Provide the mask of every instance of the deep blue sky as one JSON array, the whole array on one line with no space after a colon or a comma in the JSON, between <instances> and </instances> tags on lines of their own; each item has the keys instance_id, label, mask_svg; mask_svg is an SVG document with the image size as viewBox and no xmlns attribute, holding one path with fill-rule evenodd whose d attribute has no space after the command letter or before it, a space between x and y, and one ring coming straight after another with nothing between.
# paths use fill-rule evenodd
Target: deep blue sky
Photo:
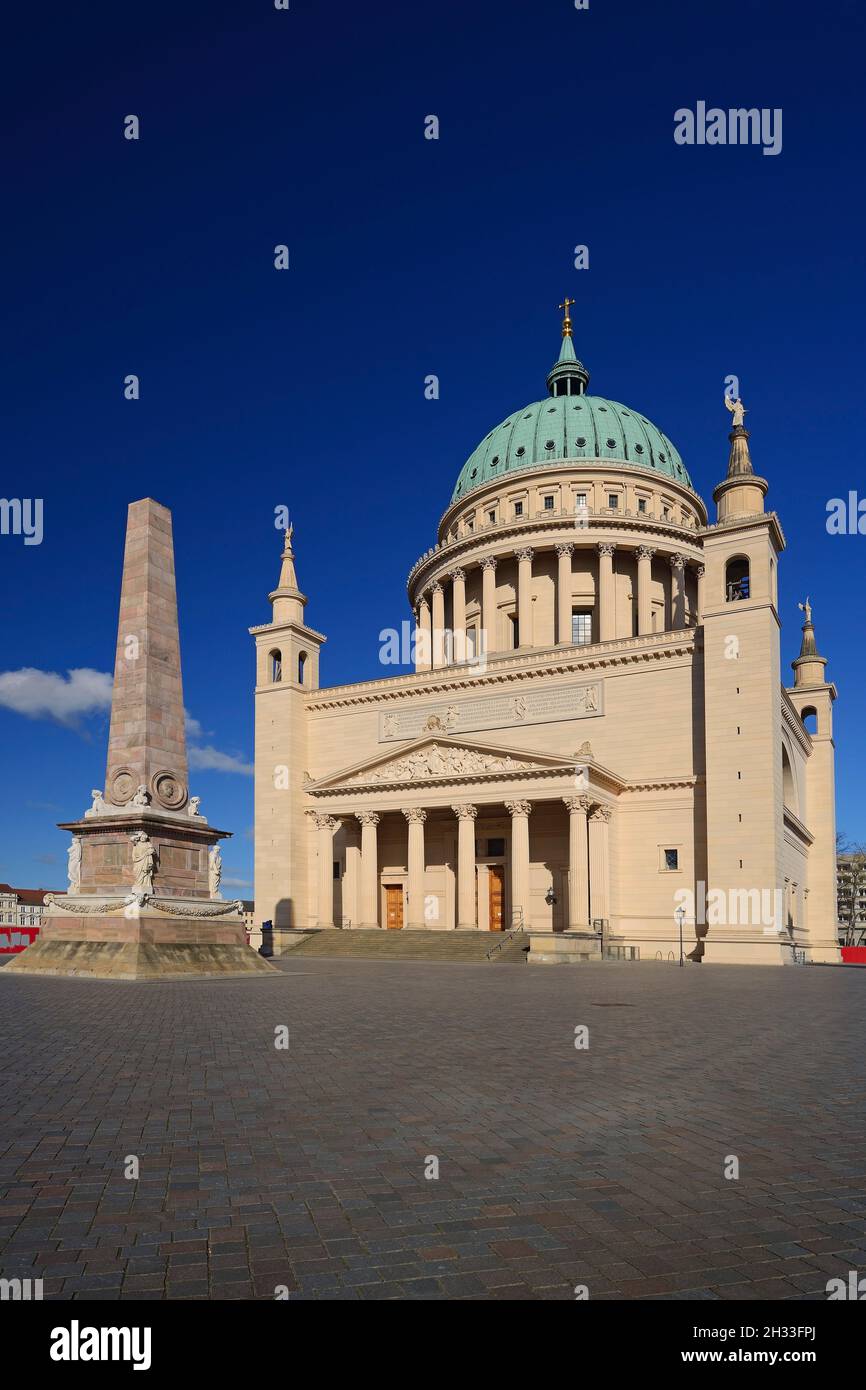
<instances>
[{"instance_id":1,"label":"deep blue sky","mask_svg":"<svg viewBox=\"0 0 866 1390\"><path fill-rule=\"evenodd\" d=\"M576 295L575 342L596 391L644 411L673 438L705 499L725 469L729 420L721 401L724 376L739 374L756 467L767 479L789 543L780 568L784 666L799 650L797 599L811 593L820 648L839 687L836 720L840 828L863 840L864 537L826 535L826 500L866 486L864 402L862 4L775 0L593 0L585 13L568 0L293 4L286 14L265 0L71 5L16 6L6 18L4 237L3 495L45 498L44 544L0 536L3 671L112 667L126 503L150 493L174 511L186 702L210 745L247 763L252 755L252 624L267 620L280 555L273 508L290 506L309 622L327 635L322 683L380 675L378 631L407 617L405 574L430 543L463 461L481 437L512 410L539 397L559 344L558 301ZM0 708L3 773L0 878L22 885L63 886L66 841L53 822L81 814L104 775L106 717L84 714L74 728ZM674 145L673 111L697 103L783 108L783 152ZM225 852L225 882L251 880L252 778L205 770L193 776L211 821L236 832ZM123 377L141 375L141 401L123 401ZM274 244L290 245L292 269L273 270ZM590 271L572 270L574 244L590 246ZM141 117L140 142L122 138L127 113ZM441 400L424 401L423 378L440 375ZM424 116L440 117L440 141L423 139Z\"/></svg>"}]
</instances>

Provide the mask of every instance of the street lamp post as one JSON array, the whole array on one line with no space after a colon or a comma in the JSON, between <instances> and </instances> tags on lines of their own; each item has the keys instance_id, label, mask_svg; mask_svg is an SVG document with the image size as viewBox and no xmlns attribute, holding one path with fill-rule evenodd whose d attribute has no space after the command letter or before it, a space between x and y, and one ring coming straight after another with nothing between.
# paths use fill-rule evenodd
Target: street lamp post
<instances>
[{"instance_id":1,"label":"street lamp post","mask_svg":"<svg viewBox=\"0 0 866 1390\"><path fill-rule=\"evenodd\" d=\"M679 933L679 965L682 969L684 965L683 940L683 924L686 913L684 908L681 906L676 909L675 916L678 923Z\"/></svg>"}]
</instances>

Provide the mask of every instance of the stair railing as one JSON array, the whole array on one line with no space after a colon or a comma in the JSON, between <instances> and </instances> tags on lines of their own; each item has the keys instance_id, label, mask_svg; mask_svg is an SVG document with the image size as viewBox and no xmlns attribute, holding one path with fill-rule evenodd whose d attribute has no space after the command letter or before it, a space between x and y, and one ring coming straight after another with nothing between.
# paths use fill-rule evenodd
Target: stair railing
<instances>
[{"instance_id":1,"label":"stair railing","mask_svg":"<svg viewBox=\"0 0 866 1390\"><path fill-rule=\"evenodd\" d=\"M488 961L497 951L501 951L525 930L523 908L515 910L512 916L512 926L508 933L502 936L486 953L485 957Z\"/></svg>"}]
</instances>

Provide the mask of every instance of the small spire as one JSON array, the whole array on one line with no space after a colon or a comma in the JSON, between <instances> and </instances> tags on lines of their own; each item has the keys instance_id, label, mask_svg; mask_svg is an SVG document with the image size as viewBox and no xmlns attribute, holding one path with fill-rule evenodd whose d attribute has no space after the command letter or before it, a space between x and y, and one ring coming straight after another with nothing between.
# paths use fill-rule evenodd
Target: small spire
<instances>
[{"instance_id":1,"label":"small spire","mask_svg":"<svg viewBox=\"0 0 866 1390\"><path fill-rule=\"evenodd\" d=\"M727 476L729 478L753 475L754 471L750 455L749 442L750 434L744 425L744 415L747 411L738 397L732 401L726 393L724 400L725 406L733 416L733 425L729 438L731 446L728 465Z\"/></svg>"},{"instance_id":2,"label":"small spire","mask_svg":"<svg viewBox=\"0 0 866 1390\"><path fill-rule=\"evenodd\" d=\"M273 609L274 621L303 621L303 610L307 600L298 587L292 542L294 525L290 524L286 529L281 559L281 568L278 586L269 596Z\"/></svg>"},{"instance_id":3,"label":"small spire","mask_svg":"<svg viewBox=\"0 0 866 1390\"><path fill-rule=\"evenodd\" d=\"M795 686L825 684L824 668L827 660L819 655L817 647L812 619L812 608L808 595L804 603L798 603L798 607L805 615L802 630L801 648L799 655L792 664L795 675Z\"/></svg>"},{"instance_id":4,"label":"small spire","mask_svg":"<svg viewBox=\"0 0 866 1390\"><path fill-rule=\"evenodd\" d=\"M577 357L574 349L572 323L569 309L576 301L566 295L563 303L558 306L564 313L561 347L557 362L551 370L547 378L548 391L551 396L564 395L579 395L585 393L590 374Z\"/></svg>"},{"instance_id":5,"label":"small spire","mask_svg":"<svg viewBox=\"0 0 866 1390\"><path fill-rule=\"evenodd\" d=\"M805 613L805 620L802 627L802 636L800 658L807 657L813 657L818 655L812 619L811 604L808 595L804 603L798 603L798 608Z\"/></svg>"},{"instance_id":6,"label":"small spire","mask_svg":"<svg viewBox=\"0 0 866 1390\"><path fill-rule=\"evenodd\" d=\"M294 554L292 545L293 529L293 523L286 527L284 545L281 558L282 562L279 584L279 589L297 589L297 582L294 564Z\"/></svg>"}]
</instances>

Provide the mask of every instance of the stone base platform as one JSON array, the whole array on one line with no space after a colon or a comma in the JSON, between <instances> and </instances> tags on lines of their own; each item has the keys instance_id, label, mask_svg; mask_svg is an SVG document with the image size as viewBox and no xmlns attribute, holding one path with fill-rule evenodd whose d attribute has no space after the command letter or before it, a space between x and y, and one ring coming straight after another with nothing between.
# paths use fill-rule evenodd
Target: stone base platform
<instances>
[{"instance_id":1,"label":"stone base platform","mask_svg":"<svg viewBox=\"0 0 866 1390\"><path fill-rule=\"evenodd\" d=\"M577 933L530 933L530 947L527 959L529 965L579 964L603 959L599 938L593 935Z\"/></svg>"},{"instance_id":2,"label":"stone base platform","mask_svg":"<svg viewBox=\"0 0 866 1390\"><path fill-rule=\"evenodd\" d=\"M168 911L159 910L153 897L140 909L125 903L99 903L96 911L86 911L86 899L56 899L53 908L67 900L74 906L49 915L36 941L4 967L15 974L137 981L227 977L279 978L281 973L247 944L243 924L227 902L225 914L202 919L190 913L208 909L210 903L172 900Z\"/></svg>"}]
</instances>

